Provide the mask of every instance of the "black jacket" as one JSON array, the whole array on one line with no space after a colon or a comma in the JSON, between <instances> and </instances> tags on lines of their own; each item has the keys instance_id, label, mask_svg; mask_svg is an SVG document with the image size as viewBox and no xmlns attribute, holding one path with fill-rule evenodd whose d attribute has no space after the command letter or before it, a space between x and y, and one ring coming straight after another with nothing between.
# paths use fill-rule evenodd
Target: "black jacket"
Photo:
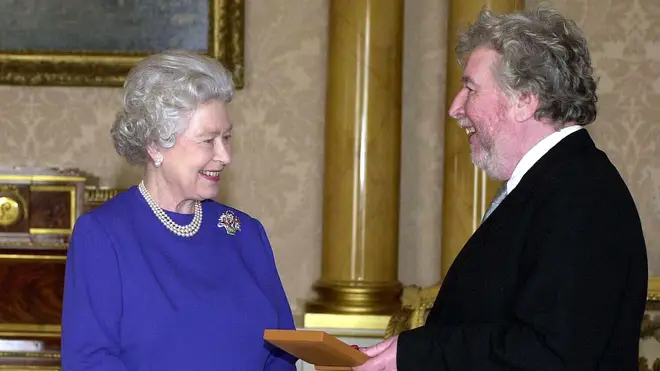
<instances>
[{"instance_id":1,"label":"black jacket","mask_svg":"<svg viewBox=\"0 0 660 371\"><path fill-rule=\"evenodd\" d=\"M445 278L425 326L401 334L398 341L397 367L399 371L449 370L454 371L479 370L577 370L637 370L639 336L647 291L648 274L645 243L637 210L629 191L615 168L604 153L597 149L586 130L580 130L563 139L537 162L524 176L518 185L470 238L456 259Z\"/></svg>"}]
</instances>

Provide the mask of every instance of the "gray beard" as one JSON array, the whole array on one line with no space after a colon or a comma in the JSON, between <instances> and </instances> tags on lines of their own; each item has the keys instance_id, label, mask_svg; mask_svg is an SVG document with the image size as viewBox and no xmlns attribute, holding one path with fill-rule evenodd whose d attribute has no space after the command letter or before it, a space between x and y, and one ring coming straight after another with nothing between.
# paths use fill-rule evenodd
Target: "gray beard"
<instances>
[{"instance_id":1,"label":"gray beard","mask_svg":"<svg viewBox=\"0 0 660 371\"><path fill-rule=\"evenodd\" d=\"M482 152L478 158L472 151L471 159L474 165L485 172L490 178L497 180L504 180L502 175L503 171L502 166L502 159L495 153L493 153L492 149L486 149L482 144Z\"/></svg>"}]
</instances>

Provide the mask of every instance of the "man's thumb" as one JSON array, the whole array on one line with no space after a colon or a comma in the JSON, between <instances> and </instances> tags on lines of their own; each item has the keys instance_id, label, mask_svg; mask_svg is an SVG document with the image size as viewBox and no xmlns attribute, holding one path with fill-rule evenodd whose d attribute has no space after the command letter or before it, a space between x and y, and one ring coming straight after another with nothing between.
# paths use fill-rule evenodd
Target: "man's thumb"
<instances>
[{"instance_id":1,"label":"man's thumb","mask_svg":"<svg viewBox=\"0 0 660 371\"><path fill-rule=\"evenodd\" d=\"M392 338L379 343L374 345L370 347L360 349L361 351L371 357L373 357L381 353L386 349L387 349L392 342Z\"/></svg>"}]
</instances>

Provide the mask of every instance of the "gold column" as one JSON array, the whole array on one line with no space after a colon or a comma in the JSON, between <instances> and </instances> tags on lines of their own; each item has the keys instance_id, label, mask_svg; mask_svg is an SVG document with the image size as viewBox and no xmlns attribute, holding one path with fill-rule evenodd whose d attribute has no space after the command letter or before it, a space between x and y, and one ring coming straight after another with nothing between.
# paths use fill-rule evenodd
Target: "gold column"
<instances>
[{"instance_id":1,"label":"gold column","mask_svg":"<svg viewBox=\"0 0 660 371\"><path fill-rule=\"evenodd\" d=\"M403 24L403 0L378 1L374 0L331 0L330 7L325 142L323 237L321 278L312 286L318 297L307 304L307 312L353 315L368 315L388 314L398 307L401 285L397 279L401 124Z\"/></svg>"},{"instance_id":2,"label":"gold column","mask_svg":"<svg viewBox=\"0 0 660 371\"><path fill-rule=\"evenodd\" d=\"M444 277L455 258L479 224L481 218L501 183L488 179L484 172L473 165L471 161L470 148L465 133L451 117L447 116L445 128L444 159L443 208L442 224L443 224L441 260L442 264L442 277ZM448 110L456 94L461 88L462 67L457 64L455 49L459 30L464 29L469 23L474 21L479 11L485 7L499 13L524 9L524 0L449 0L448 37L446 106Z\"/></svg>"}]
</instances>

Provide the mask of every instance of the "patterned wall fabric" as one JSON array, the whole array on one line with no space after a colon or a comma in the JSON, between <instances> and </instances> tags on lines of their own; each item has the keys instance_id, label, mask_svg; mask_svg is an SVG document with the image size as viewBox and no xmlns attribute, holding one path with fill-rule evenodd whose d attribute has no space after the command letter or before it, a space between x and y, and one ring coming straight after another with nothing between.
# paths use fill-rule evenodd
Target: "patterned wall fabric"
<instances>
[{"instance_id":1,"label":"patterned wall fabric","mask_svg":"<svg viewBox=\"0 0 660 371\"><path fill-rule=\"evenodd\" d=\"M597 120L589 130L600 147L605 150L616 165L630 188L641 215L649 256L649 268L651 276L660 276L660 196L660 15L660 3L655 0L554 0L555 7L577 22L584 30L589 41L596 72L600 79L599 88L599 114Z\"/></svg>"}]
</instances>

